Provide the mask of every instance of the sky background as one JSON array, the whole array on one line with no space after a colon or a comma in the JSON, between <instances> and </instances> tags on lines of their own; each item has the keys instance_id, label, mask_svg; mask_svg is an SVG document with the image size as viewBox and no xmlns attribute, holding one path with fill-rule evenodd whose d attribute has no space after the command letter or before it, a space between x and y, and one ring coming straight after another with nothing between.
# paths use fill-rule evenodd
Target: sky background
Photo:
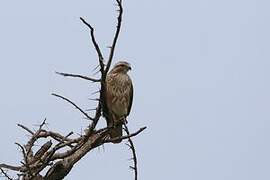
<instances>
[{"instance_id":1,"label":"sky background","mask_svg":"<svg viewBox=\"0 0 270 180\"><path fill-rule=\"evenodd\" d=\"M130 74L133 80L135 91L133 108L129 120L130 131L134 131L143 126L149 127L134 139L136 145L139 167L139 180L159 179L208 180L270 180L270 113L270 83L270 23L270 0L193 0L189 1L177 0L124 0L123 24L116 50L114 62L120 59L128 60L134 68ZM54 92L66 96L78 104L84 109L93 108L95 104L87 99L93 97L92 93L98 89L95 85L86 81L60 77L53 72L58 71L82 74L91 76L97 63L97 58L89 37L88 30L79 20L80 15L96 28L96 37L107 58L108 51L106 47L111 44L116 24L116 9L114 0L57 0L36 1L32 0L0 0L0 80L1 84L0 103L1 122L0 129L1 144L0 153L0 162L18 164L21 159L21 155L14 142L26 142L27 138L26 133L17 127L17 122L33 127L47 117L48 128L66 134L72 131L80 134L88 123L79 112L65 102L50 95ZM66 179L133 179L133 173L127 168L133 163L128 160L131 155L124 143L116 145L109 144L86 155L73 169Z\"/></svg>"}]
</instances>

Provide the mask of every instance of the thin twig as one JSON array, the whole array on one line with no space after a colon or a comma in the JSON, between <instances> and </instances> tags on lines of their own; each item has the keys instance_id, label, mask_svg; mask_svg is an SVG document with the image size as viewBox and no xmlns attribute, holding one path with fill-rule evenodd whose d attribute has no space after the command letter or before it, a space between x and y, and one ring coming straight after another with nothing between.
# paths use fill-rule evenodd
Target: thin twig
<instances>
[{"instance_id":1,"label":"thin twig","mask_svg":"<svg viewBox=\"0 0 270 180\"><path fill-rule=\"evenodd\" d=\"M28 162L26 153L24 148L21 144L17 143L14 143L18 146L19 146L22 152L26 166L27 164L28 166L27 162Z\"/></svg>"},{"instance_id":2,"label":"thin twig","mask_svg":"<svg viewBox=\"0 0 270 180\"><path fill-rule=\"evenodd\" d=\"M1 165L0 163L0 168L11 169L9 170L17 171L21 171L19 170L23 167L19 166L14 166L2 163Z\"/></svg>"},{"instance_id":3,"label":"thin twig","mask_svg":"<svg viewBox=\"0 0 270 180\"><path fill-rule=\"evenodd\" d=\"M1 167L0 169L1 173L9 180L14 180L6 173L8 172L5 172Z\"/></svg>"},{"instance_id":4,"label":"thin twig","mask_svg":"<svg viewBox=\"0 0 270 180\"><path fill-rule=\"evenodd\" d=\"M128 145L132 152L133 159L132 157L134 164L134 166L130 166L131 169L134 170L134 179L137 180L138 174L137 159L135 147L133 142L129 136L128 139L129 145ZM127 135L130 135L130 133L126 124L124 124L124 130L126 131Z\"/></svg>"},{"instance_id":5,"label":"thin twig","mask_svg":"<svg viewBox=\"0 0 270 180\"><path fill-rule=\"evenodd\" d=\"M114 38L112 44L110 48L111 48L108 61L106 66L105 73L106 75L107 73L108 72L111 65L112 60L113 58L116 45L119 35L121 29L122 19L123 9L122 4L122 0L116 0L117 4L119 8L119 14L117 20L118 20L117 27Z\"/></svg>"},{"instance_id":6,"label":"thin twig","mask_svg":"<svg viewBox=\"0 0 270 180\"><path fill-rule=\"evenodd\" d=\"M139 130L135 132L128 135L114 138L110 139L106 139L102 142L107 143L108 143L122 140L130 138L137 135L138 134L145 130L147 127L146 126L139 129Z\"/></svg>"},{"instance_id":7,"label":"thin twig","mask_svg":"<svg viewBox=\"0 0 270 180\"><path fill-rule=\"evenodd\" d=\"M21 124L17 124L17 125L31 134L34 135L34 132L30 130L30 129L25 126Z\"/></svg>"},{"instance_id":8,"label":"thin twig","mask_svg":"<svg viewBox=\"0 0 270 180\"><path fill-rule=\"evenodd\" d=\"M58 72L54 72L57 74L61 75L65 77L74 77L83 79L88 80L94 82L99 82L102 80L98 79L97 79L86 76L75 74L66 73Z\"/></svg>"},{"instance_id":9,"label":"thin twig","mask_svg":"<svg viewBox=\"0 0 270 180\"><path fill-rule=\"evenodd\" d=\"M37 141L39 137L38 137L41 132L43 127L46 123L46 117L39 126L39 128L32 136L24 147L25 149L27 160L28 162L28 160L32 161L33 155L32 147L33 147L35 142ZM28 129L30 132L29 128L26 128L26 127L23 129ZM22 126L24 127L23 124Z\"/></svg>"},{"instance_id":10,"label":"thin twig","mask_svg":"<svg viewBox=\"0 0 270 180\"><path fill-rule=\"evenodd\" d=\"M101 115L102 109L101 101L99 101L97 107L97 109L95 115L93 119L94 119L92 123L88 126L89 130L89 132L85 137L85 139L88 139L95 128L97 124L99 119L100 119ZM101 98L101 94L102 94L101 92L100 96Z\"/></svg>"},{"instance_id":11,"label":"thin twig","mask_svg":"<svg viewBox=\"0 0 270 180\"><path fill-rule=\"evenodd\" d=\"M37 138L45 138L50 137L59 142L69 141L76 142L76 140L65 137L59 133L51 131L42 130L39 134L38 136L37 134ZM72 132L68 133L71 135L74 133Z\"/></svg>"},{"instance_id":12,"label":"thin twig","mask_svg":"<svg viewBox=\"0 0 270 180\"><path fill-rule=\"evenodd\" d=\"M27 169L27 170L29 173L30 177L32 177L33 176L32 171L29 164L28 159L28 154L25 150L25 149L21 144L17 143L14 143L20 147L24 158L24 164Z\"/></svg>"},{"instance_id":13,"label":"thin twig","mask_svg":"<svg viewBox=\"0 0 270 180\"><path fill-rule=\"evenodd\" d=\"M92 42L95 48L99 58L99 63L101 68L101 72L105 71L104 70L104 65L103 61L104 59L98 44L96 41L94 33L94 29L84 18L80 17L80 19L90 30L90 34Z\"/></svg>"},{"instance_id":14,"label":"thin twig","mask_svg":"<svg viewBox=\"0 0 270 180\"><path fill-rule=\"evenodd\" d=\"M93 118L92 118L78 106L73 102L70 100L60 95L53 93L52 94L52 95L60 98L70 103L71 104L77 109L85 116L90 120L93 120Z\"/></svg>"}]
</instances>

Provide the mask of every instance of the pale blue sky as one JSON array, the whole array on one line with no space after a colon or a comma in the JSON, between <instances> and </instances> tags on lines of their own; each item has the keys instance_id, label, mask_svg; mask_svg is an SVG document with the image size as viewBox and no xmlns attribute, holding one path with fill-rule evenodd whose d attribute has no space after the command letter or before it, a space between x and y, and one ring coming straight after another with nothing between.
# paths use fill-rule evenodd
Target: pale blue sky
<instances>
[{"instance_id":1,"label":"pale blue sky","mask_svg":"<svg viewBox=\"0 0 270 180\"><path fill-rule=\"evenodd\" d=\"M165 1L157 0L123 0L125 9L123 25L116 51L115 60L126 59L133 65L132 76L135 88L134 105L129 120L129 127L134 131L143 126L148 126L147 130L135 138L139 163L139 180L163 179L204 180L270 180L270 147L269 143L270 133L269 111L270 105L270 70L270 23L270 0L194 0L190 1L170 0ZM77 111L68 104L51 96L52 92L59 93L70 98L86 109L94 105L89 99L96 88L93 84L75 79L66 79L55 75L53 71L60 71L92 75L92 70L97 64L96 54L90 41L87 29L79 20L80 15L96 28L96 37L103 50L108 53L106 46L110 45L116 24L116 14L113 0L76 0L41 1L27 0L0 0L0 7L0 80L1 84L0 103L1 120L0 133L1 141L0 162L18 163L21 156L13 142L26 142L25 132L15 126L19 122L31 127L47 117L50 129L66 133L70 131L79 133L88 124ZM131 155L124 143L119 145L107 145L90 153L78 164L73 169L66 179L133 179L133 174L127 167L132 164L128 160Z\"/></svg>"}]
</instances>

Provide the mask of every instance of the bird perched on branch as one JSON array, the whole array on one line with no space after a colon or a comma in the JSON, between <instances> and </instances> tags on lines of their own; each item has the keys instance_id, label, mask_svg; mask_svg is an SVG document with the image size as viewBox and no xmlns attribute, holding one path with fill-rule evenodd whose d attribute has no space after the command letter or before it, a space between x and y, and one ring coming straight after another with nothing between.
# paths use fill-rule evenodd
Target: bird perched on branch
<instances>
[{"instance_id":1,"label":"bird perched on branch","mask_svg":"<svg viewBox=\"0 0 270 180\"><path fill-rule=\"evenodd\" d=\"M126 122L126 118L129 114L131 109L133 98L133 87L131 79L127 73L131 68L130 64L129 63L124 61L119 61L121 62L116 63L112 69L107 75L106 80L106 101L108 110L110 115L108 119L107 118L107 123L108 127L113 127L110 133L110 138L122 137L122 124ZM122 141L120 140L116 141L113 142L115 143L119 143Z\"/></svg>"}]
</instances>

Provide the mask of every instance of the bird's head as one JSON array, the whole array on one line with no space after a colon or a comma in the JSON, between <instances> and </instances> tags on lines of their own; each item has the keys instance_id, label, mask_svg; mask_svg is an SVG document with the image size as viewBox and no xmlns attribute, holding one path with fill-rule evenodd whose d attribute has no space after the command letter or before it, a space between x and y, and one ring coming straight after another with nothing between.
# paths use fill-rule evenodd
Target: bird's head
<instances>
[{"instance_id":1,"label":"bird's head","mask_svg":"<svg viewBox=\"0 0 270 180\"><path fill-rule=\"evenodd\" d=\"M127 73L130 69L131 71L131 67L129 63L125 61L121 61L117 62L114 66L112 70L114 72L123 73Z\"/></svg>"}]
</instances>

